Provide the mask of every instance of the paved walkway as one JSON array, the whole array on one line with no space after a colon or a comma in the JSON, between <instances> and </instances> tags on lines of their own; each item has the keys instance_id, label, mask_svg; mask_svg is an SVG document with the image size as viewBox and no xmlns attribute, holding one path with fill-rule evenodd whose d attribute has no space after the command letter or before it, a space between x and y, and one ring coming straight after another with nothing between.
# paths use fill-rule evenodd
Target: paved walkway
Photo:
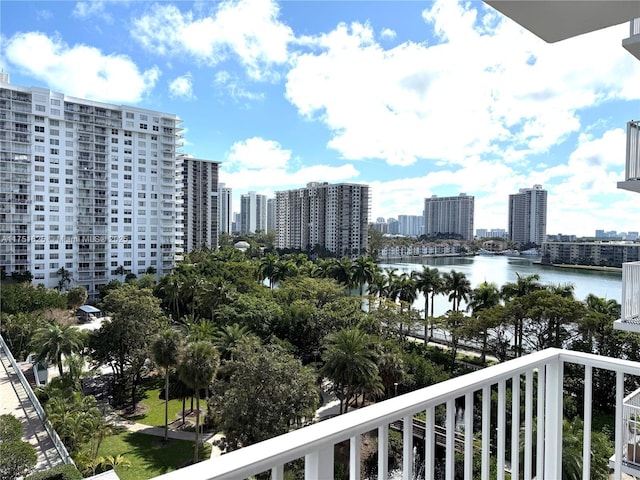
<instances>
[{"instance_id":1,"label":"paved walkway","mask_svg":"<svg viewBox=\"0 0 640 480\"><path fill-rule=\"evenodd\" d=\"M46 470L63 462L27 394L13 369L5 352L0 347L0 415L11 414L22 422L24 429L23 441L27 441L35 447L38 457L37 465L34 470Z\"/></svg>"}]
</instances>

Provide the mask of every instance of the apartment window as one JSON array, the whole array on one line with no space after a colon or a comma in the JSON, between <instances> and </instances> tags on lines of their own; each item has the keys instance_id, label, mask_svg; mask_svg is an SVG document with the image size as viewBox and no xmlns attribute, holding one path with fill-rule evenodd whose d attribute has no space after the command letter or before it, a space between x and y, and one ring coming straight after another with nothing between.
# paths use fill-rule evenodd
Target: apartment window
<instances>
[{"instance_id":1,"label":"apartment window","mask_svg":"<svg viewBox=\"0 0 640 480\"><path fill-rule=\"evenodd\" d=\"M59 180L56 178L50 178L49 181L50 183L57 184L59 183Z\"/></svg>"},{"instance_id":2,"label":"apartment window","mask_svg":"<svg viewBox=\"0 0 640 480\"><path fill-rule=\"evenodd\" d=\"M38 162L44 162L44 156L40 156L36 155L34 158L35 161Z\"/></svg>"},{"instance_id":3,"label":"apartment window","mask_svg":"<svg viewBox=\"0 0 640 480\"><path fill-rule=\"evenodd\" d=\"M49 198L49 202L56 203L59 201L59 197L55 196L50 196Z\"/></svg>"},{"instance_id":4,"label":"apartment window","mask_svg":"<svg viewBox=\"0 0 640 480\"><path fill-rule=\"evenodd\" d=\"M50 129L50 135L57 136L59 136L59 130L57 129Z\"/></svg>"},{"instance_id":5,"label":"apartment window","mask_svg":"<svg viewBox=\"0 0 640 480\"><path fill-rule=\"evenodd\" d=\"M116 144L118 144L119 140L118 138L111 138L111 143Z\"/></svg>"},{"instance_id":6,"label":"apartment window","mask_svg":"<svg viewBox=\"0 0 640 480\"><path fill-rule=\"evenodd\" d=\"M68 185L73 185L73 179L68 178L66 179L65 180L65 184Z\"/></svg>"},{"instance_id":7,"label":"apartment window","mask_svg":"<svg viewBox=\"0 0 640 480\"><path fill-rule=\"evenodd\" d=\"M74 132L72 131L66 131L65 133L65 137L69 138L73 138L74 134Z\"/></svg>"},{"instance_id":8,"label":"apartment window","mask_svg":"<svg viewBox=\"0 0 640 480\"><path fill-rule=\"evenodd\" d=\"M52 250L58 250L58 246L59 247L57 243L53 243L49 244L49 249Z\"/></svg>"},{"instance_id":9,"label":"apartment window","mask_svg":"<svg viewBox=\"0 0 640 480\"><path fill-rule=\"evenodd\" d=\"M118 135L118 131L119 133L118 129L112 129L111 131L112 135Z\"/></svg>"},{"instance_id":10,"label":"apartment window","mask_svg":"<svg viewBox=\"0 0 640 480\"><path fill-rule=\"evenodd\" d=\"M132 132L130 131L125 131L124 134L125 137L132 137Z\"/></svg>"},{"instance_id":11,"label":"apartment window","mask_svg":"<svg viewBox=\"0 0 640 480\"><path fill-rule=\"evenodd\" d=\"M43 105L35 105L35 110L38 112L45 112L46 110L45 106Z\"/></svg>"},{"instance_id":12,"label":"apartment window","mask_svg":"<svg viewBox=\"0 0 640 480\"><path fill-rule=\"evenodd\" d=\"M34 118L34 121L37 123L44 123L45 118L42 116L37 116L37 114Z\"/></svg>"},{"instance_id":13,"label":"apartment window","mask_svg":"<svg viewBox=\"0 0 640 480\"><path fill-rule=\"evenodd\" d=\"M147 124L145 123L140 123L139 126L140 129L142 129L146 130L147 128Z\"/></svg>"},{"instance_id":14,"label":"apartment window","mask_svg":"<svg viewBox=\"0 0 640 480\"><path fill-rule=\"evenodd\" d=\"M37 126L37 125L33 128L35 128L35 132L37 132L44 133L45 129L44 131L44 126Z\"/></svg>"},{"instance_id":15,"label":"apartment window","mask_svg":"<svg viewBox=\"0 0 640 480\"><path fill-rule=\"evenodd\" d=\"M51 99L51 105L56 106L60 106L60 100L58 99Z\"/></svg>"},{"instance_id":16,"label":"apartment window","mask_svg":"<svg viewBox=\"0 0 640 480\"><path fill-rule=\"evenodd\" d=\"M35 177L35 181L38 182L44 182L44 176L40 175L36 175Z\"/></svg>"},{"instance_id":17,"label":"apartment window","mask_svg":"<svg viewBox=\"0 0 640 480\"><path fill-rule=\"evenodd\" d=\"M159 131L159 127L157 125L153 125L152 130L153 128L153 131L157 132Z\"/></svg>"},{"instance_id":18,"label":"apartment window","mask_svg":"<svg viewBox=\"0 0 640 480\"><path fill-rule=\"evenodd\" d=\"M59 174L59 168L55 167L57 168L50 168L49 171L51 174Z\"/></svg>"},{"instance_id":19,"label":"apartment window","mask_svg":"<svg viewBox=\"0 0 640 480\"><path fill-rule=\"evenodd\" d=\"M44 166L40 165L36 165L34 169L36 173L37 172L44 172Z\"/></svg>"},{"instance_id":20,"label":"apartment window","mask_svg":"<svg viewBox=\"0 0 640 480\"><path fill-rule=\"evenodd\" d=\"M126 118L128 119L132 119L134 118L134 114L130 112L126 112Z\"/></svg>"},{"instance_id":21,"label":"apartment window","mask_svg":"<svg viewBox=\"0 0 640 480\"><path fill-rule=\"evenodd\" d=\"M37 135L34 139L36 143L44 143L44 137L38 136Z\"/></svg>"},{"instance_id":22,"label":"apartment window","mask_svg":"<svg viewBox=\"0 0 640 480\"><path fill-rule=\"evenodd\" d=\"M50 150L50 154L53 155L59 155L59 149L55 148L51 148Z\"/></svg>"}]
</instances>

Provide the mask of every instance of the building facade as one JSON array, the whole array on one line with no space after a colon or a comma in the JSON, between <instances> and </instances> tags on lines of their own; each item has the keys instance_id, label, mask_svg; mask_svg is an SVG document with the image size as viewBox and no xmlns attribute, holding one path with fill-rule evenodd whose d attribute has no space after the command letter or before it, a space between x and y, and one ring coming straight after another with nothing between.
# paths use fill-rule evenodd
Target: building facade
<instances>
[{"instance_id":1,"label":"building facade","mask_svg":"<svg viewBox=\"0 0 640 480\"><path fill-rule=\"evenodd\" d=\"M332 184L315 182L308 184L306 188L276 192L276 247L306 250L310 250L317 246L325 248L335 255L356 257L366 252L368 245L368 229L370 213L369 186L357 184Z\"/></svg>"},{"instance_id":2,"label":"building facade","mask_svg":"<svg viewBox=\"0 0 640 480\"><path fill-rule=\"evenodd\" d=\"M183 245L184 251L187 252L204 247L216 249L218 245L219 196L218 187L218 178L219 162L184 157L181 162L182 191Z\"/></svg>"},{"instance_id":3,"label":"building facade","mask_svg":"<svg viewBox=\"0 0 640 480\"><path fill-rule=\"evenodd\" d=\"M420 215L398 215L399 230L399 234L407 236L421 236L424 232L424 228L423 224L424 220L424 217Z\"/></svg>"},{"instance_id":4,"label":"building facade","mask_svg":"<svg viewBox=\"0 0 640 480\"><path fill-rule=\"evenodd\" d=\"M267 212L267 200L265 195L261 195L254 192L248 192L248 194L241 195L240 228L240 233L245 234L251 234L258 231L262 232L266 232Z\"/></svg>"},{"instance_id":5,"label":"building facade","mask_svg":"<svg viewBox=\"0 0 640 480\"><path fill-rule=\"evenodd\" d=\"M553 264L571 264L616 267L621 268L623 263L628 262L636 262L640 260L640 244L628 242L586 242L564 241L549 241L542 244L542 248L543 262Z\"/></svg>"},{"instance_id":6,"label":"building facade","mask_svg":"<svg viewBox=\"0 0 640 480\"><path fill-rule=\"evenodd\" d=\"M528 188L520 189L519 193L509 195L508 224L508 240L522 244L531 243L538 245L542 245L546 238L547 208L547 191L543 189L541 185L534 185L533 188Z\"/></svg>"},{"instance_id":7,"label":"building facade","mask_svg":"<svg viewBox=\"0 0 640 480\"><path fill-rule=\"evenodd\" d=\"M232 189L226 187L224 183L218 185L218 196L219 200L218 205L219 210L218 223L218 228L220 233L225 233L232 234L233 217L232 214L233 210L232 193Z\"/></svg>"},{"instance_id":8,"label":"building facade","mask_svg":"<svg viewBox=\"0 0 640 480\"><path fill-rule=\"evenodd\" d=\"M434 236L460 236L462 239L469 240L473 239L474 214L474 197L462 193L458 196L448 197L438 197L434 195L430 198L426 198L424 202L424 234L429 237Z\"/></svg>"},{"instance_id":9,"label":"building facade","mask_svg":"<svg viewBox=\"0 0 640 480\"><path fill-rule=\"evenodd\" d=\"M267 224L266 222L267 227L266 229L267 233L275 232L276 218L276 198L268 198L267 201Z\"/></svg>"},{"instance_id":10,"label":"building facade","mask_svg":"<svg viewBox=\"0 0 640 480\"><path fill-rule=\"evenodd\" d=\"M138 275L150 271L169 274L175 263L176 245L179 241L177 206L176 151L179 146L179 119L172 114L75 98L43 88L10 85L7 74L0 78L0 247L0 269L9 276L14 272L32 272L34 282L50 287L58 286L61 267L71 274L72 284L84 286L92 297L98 294L98 287L113 278L123 278L114 272L119 269Z\"/></svg>"}]
</instances>

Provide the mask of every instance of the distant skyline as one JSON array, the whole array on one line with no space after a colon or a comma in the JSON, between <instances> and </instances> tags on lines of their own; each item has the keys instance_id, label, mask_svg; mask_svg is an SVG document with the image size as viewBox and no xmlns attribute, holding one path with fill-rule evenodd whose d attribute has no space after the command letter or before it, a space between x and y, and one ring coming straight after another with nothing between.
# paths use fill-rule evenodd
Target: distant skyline
<instances>
[{"instance_id":1,"label":"distant skyline","mask_svg":"<svg viewBox=\"0 0 640 480\"><path fill-rule=\"evenodd\" d=\"M197 158L221 161L220 180L234 191L233 211L240 211L240 195L252 191L272 197L275 191L300 188L312 181L369 183L373 199L371 218L421 215L425 197L465 194L476 196L474 228L507 228L508 195L540 183L549 192L547 234L593 235L595 230L640 231L640 205L635 194L616 189L616 182L624 179L626 121L640 118L640 63L620 46L629 31L626 24L548 45L479 1L365 1L325 2L250 0L215 2L85 1L9 1L0 3L0 68L10 74L12 84L44 87L79 97L175 113L184 120L185 152Z\"/></svg>"}]
</instances>

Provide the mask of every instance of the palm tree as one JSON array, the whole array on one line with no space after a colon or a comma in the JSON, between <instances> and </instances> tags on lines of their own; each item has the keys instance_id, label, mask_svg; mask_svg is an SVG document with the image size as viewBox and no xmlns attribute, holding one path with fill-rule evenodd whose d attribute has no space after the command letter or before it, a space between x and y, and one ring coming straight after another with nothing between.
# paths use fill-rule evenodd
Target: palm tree
<instances>
[{"instance_id":1,"label":"palm tree","mask_svg":"<svg viewBox=\"0 0 640 480\"><path fill-rule=\"evenodd\" d=\"M346 289L350 290L353 285L354 280L352 276L353 264L351 257L342 257L340 260L333 262L330 268L330 273L331 277L335 279L339 283L343 285Z\"/></svg>"},{"instance_id":2,"label":"palm tree","mask_svg":"<svg viewBox=\"0 0 640 480\"><path fill-rule=\"evenodd\" d=\"M516 298L521 298L533 292L545 288L539 281L541 277L537 274L533 274L522 276L516 271L516 282L508 282L503 285L501 291L503 298L507 301ZM522 355L523 334L524 320L521 318L514 318L514 345L518 356Z\"/></svg>"},{"instance_id":3,"label":"palm tree","mask_svg":"<svg viewBox=\"0 0 640 480\"><path fill-rule=\"evenodd\" d=\"M80 331L69 326L62 326L56 323L50 323L36 331L32 343L33 347L37 353L35 364L43 359L51 363L55 363L58 367L59 372L61 377L63 374L63 366L62 357L71 355L75 353L79 353L84 347L84 337Z\"/></svg>"},{"instance_id":4,"label":"palm tree","mask_svg":"<svg viewBox=\"0 0 640 480\"><path fill-rule=\"evenodd\" d=\"M277 254L273 253L269 253L261 259L259 265L258 270L260 279L262 282L265 278L269 280L269 285L270 289L273 289L274 279L276 268L279 258Z\"/></svg>"},{"instance_id":5,"label":"palm tree","mask_svg":"<svg viewBox=\"0 0 640 480\"><path fill-rule=\"evenodd\" d=\"M60 277L58 283L58 290L62 291L71 283L72 279L71 274L68 270L63 267L61 267L57 270L56 274Z\"/></svg>"},{"instance_id":6,"label":"palm tree","mask_svg":"<svg viewBox=\"0 0 640 480\"><path fill-rule=\"evenodd\" d=\"M500 291L495 283L488 283L485 281L471 292L471 297L466 309L473 311L471 312L475 315L482 311L500 304Z\"/></svg>"},{"instance_id":7,"label":"palm tree","mask_svg":"<svg viewBox=\"0 0 640 480\"><path fill-rule=\"evenodd\" d=\"M438 290L441 283L441 279L439 271L437 268L429 268L428 266L424 266L422 272L414 272L413 276L414 278L416 289L422 293L425 299L424 316L424 340L426 344L428 342L429 308L430 295L433 295L436 290Z\"/></svg>"},{"instance_id":8,"label":"palm tree","mask_svg":"<svg viewBox=\"0 0 640 480\"><path fill-rule=\"evenodd\" d=\"M364 290L364 283L370 284L373 280L377 268L371 257L360 256L356 260L352 266L351 275L354 283L359 284L359 293L362 297Z\"/></svg>"},{"instance_id":9,"label":"palm tree","mask_svg":"<svg viewBox=\"0 0 640 480\"><path fill-rule=\"evenodd\" d=\"M168 437L168 414L169 392L169 377L170 369L178 363L182 342L180 334L175 330L171 328L167 328L158 334L158 335L151 345L151 350L154 361L164 370L165 382L165 424L164 441L166 444Z\"/></svg>"},{"instance_id":10,"label":"palm tree","mask_svg":"<svg viewBox=\"0 0 640 480\"><path fill-rule=\"evenodd\" d=\"M190 387L194 389L196 397L196 413L194 463L198 461L200 408L200 390L203 388L208 388L215 376L220 363L219 353L210 342L202 341L199 341L187 344L178 367L178 373L181 380Z\"/></svg>"},{"instance_id":11,"label":"palm tree","mask_svg":"<svg viewBox=\"0 0 640 480\"><path fill-rule=\"evenodd\" d=\"M452 311L458 311L463 300L467 301L471 292L471 284L464 273L451 270L451 272L443 274L444 287L445 291L449 293L449 299L452 303Z\"/></svg>"},{"instance_id":12,"label":"palm tree","mask_svg":"<svg viewBox=\"0 0 640 480\"><path fill-rule=\"evenodd\" d=\"M233 352L238 345L252 335L251 330L247 327L235 323L232 325L228 325L217 331L214 337L213 342L220 353L222 358L226 360L233 360L234 358Z\"/></svg>"},{"instance_id":13,"label":"palm tree","mask_svg":"<svg viewBox=\"0 0 640 480\"><path fill-rule=\"evenodd\" d=\"M378 306L381 306L382 300L386 295L388 283L388 279L385 274L378 270L374 274L373 278L368 288L368 293L379 298Z\"/></svg>"},{"instance_id":14,"label":"palm tree","mask_svg":"<svg viewBox=\"0 0 640 480\"><path fill-rule=\"evenodd\" d=\"M340 413L347 412L349 403L362 388L367 385L372 385L379 376L376 361L377 354L372 347L373 341L372 337L357 328L351 328L332 333L327 336L325 343L326 350L323 355L324 365L321 372L332 380L340 402Z\"/></svg>"},{"instance_id":15,"label":"palm tree","mask_svg":"<svg viewBox=\"0 0 640 480\"><path fill-rule=\"evenodd\" d=\"M402 273L395 283L395 288L397 291L398 298L400 301L400 313L403 309L403 305L407 305L407 310L411 310L411 306L415 301L417 297L417 291L415 282L411 275L406 273Z\"/></svg>"}]
</instances>

